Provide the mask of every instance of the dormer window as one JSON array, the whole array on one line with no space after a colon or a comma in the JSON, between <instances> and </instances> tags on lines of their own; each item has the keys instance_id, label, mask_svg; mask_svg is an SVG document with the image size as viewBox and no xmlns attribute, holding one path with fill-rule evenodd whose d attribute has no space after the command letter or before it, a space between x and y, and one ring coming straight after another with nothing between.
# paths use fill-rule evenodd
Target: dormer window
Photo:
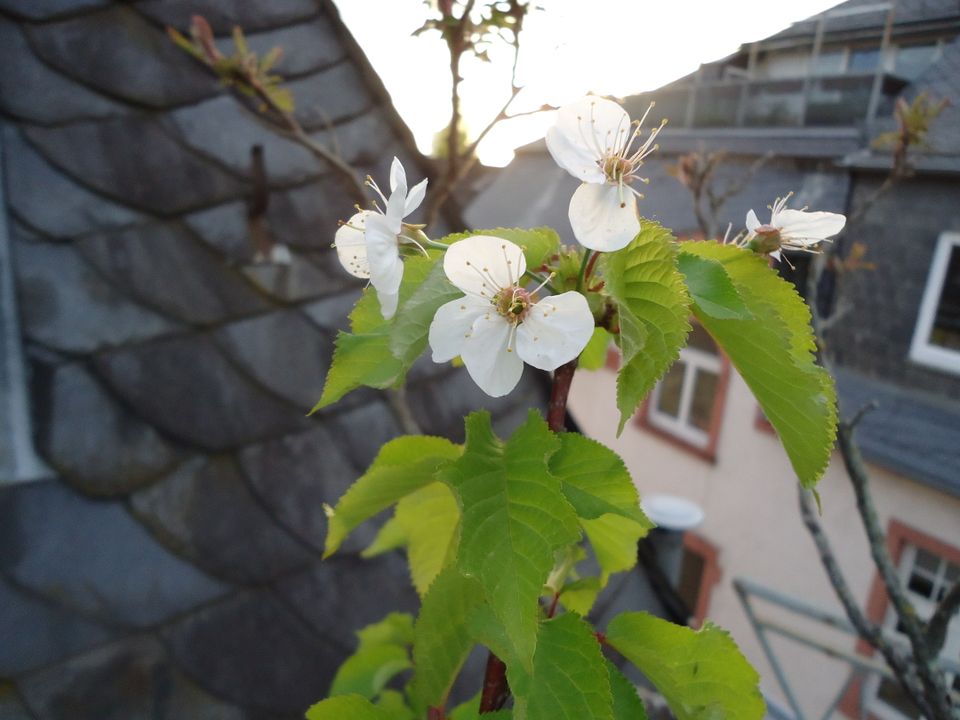
<instances>
[{"instance_id":1,"label":"dormer window","mask_svg":"<svg viewBox=\"0 0 960 720\"><path fill-rule=\"evenodd\" d=\"M918 316L910 351L910 359L916 363L960 375L960 232L945 232L940 235L934 254Z\"/></svg>"}]
</instances>

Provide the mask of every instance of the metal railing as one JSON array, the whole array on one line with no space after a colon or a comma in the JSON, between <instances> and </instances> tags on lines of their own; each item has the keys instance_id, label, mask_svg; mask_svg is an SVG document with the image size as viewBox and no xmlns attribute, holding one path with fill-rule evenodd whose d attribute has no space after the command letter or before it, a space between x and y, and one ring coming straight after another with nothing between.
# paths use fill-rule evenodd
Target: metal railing
<instances>
[{"instance_id":1,"label":"metal railing","mask_svg":"<svg viewBox=\"0 0 960 720\"><path fill-rule=\"evenodd\" d=\"M854 682L872 676L896 680L885 663L881 660L812 638L786 621L766 616L754 606L753 599L760 599L801 618L807 619L855 638L859 637L850 621L845 617L766 587L748 579L737 578L732 583L789 706L791 720L807 720L786 670L770 644L769 634L778 635L828 656L848 663L851 667L850 675L819 720L829 720ZM937 666L950 673L960 673L960 663L942 657ZM896 642L897 636L891 631L884 631L887 637ZM783 718L787 717L785 709L780 709L775 716Z\"/></svg>"}]
</instances>

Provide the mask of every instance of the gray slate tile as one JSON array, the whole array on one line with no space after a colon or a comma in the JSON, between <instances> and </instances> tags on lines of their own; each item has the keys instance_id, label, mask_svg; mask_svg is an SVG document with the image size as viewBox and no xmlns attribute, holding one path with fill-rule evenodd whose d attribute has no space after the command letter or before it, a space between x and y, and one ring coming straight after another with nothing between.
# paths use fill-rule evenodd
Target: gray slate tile
<instances>
[{"instance_id":1,"label":"gray slate tile","mask_svg":"<svg viewBox=\"0 0 960 720\"><path fill-rule=\"evenodd\" d=\"M20 701L15 692L14 685L0 682L0 717L4 720L34 720Z\"/></svg>"},{"instance_id":2,"label":"gray slate tile","mask_svg":"<svg viewBox=\"0 0 960 720\"><path fill-rule=\"evenodd\" d=\"M69 14L79 11L101 7L108 5L111 0L30 0L26 2L22 0L0 0L0 8L13 14L34 20L46 20L64 14Z\"/></svg>"},{"instance_id":3,"label":"gray slate tile","mask_svg":"<svg viewBox=\"0 0 960 720\"><path fill-rule=\"evenodd\" d=\"M417 614L419 602L412 585L406 560L400 552L393 552L367 560L354 556L338 554L278 583L278 591L316 630L334 639L341 662L356 648L356 631L394 611Z\"/></svg>"},{"instance_id":4,"label":"gray slate tile","mask_svg":"<svg viewBox=\"0 0 960 720\"><path fill-rule=\"evenodd\" d=\"M231 95L224 95L174 111L168 116L185 143L194 150L211 157L224 164L236 174L251 178L251 148L257 144L263 147L266 172L270 183L290 184L300 182L317 175L322 169L311 152L265 127L254 115L253 111L242 106ZM229 125L230 132L222 131Z\"/></svg>"},{"instance_id":5,"label":"gray slate tile","mask_svg":"<svg viewBox=\"0 0 960 720\"><path fill-rule=\"evenodd\" d=\"M304 76L286 84L296 100L295 115L304 128L310 131L322 129L333 123L356 116L375 105L374 97L368 88L359 71L352 62L342 62L318 73Z\"/></svg>"},{"instance_id":6,"label":"gray slate tile","mask_svg":"<svg viewBox=\"0 0 960 720\"><path fill-rule=\"evenodd\" d=\"M92 235L78 241L77 246L87 260L120 289L148 306L185 323L205 326L268 309L267 305L246 281L224 265L220 257L177 223L154 223L115 232Z\"/></svg>"},{"instance_id":7,"label":"gray slate tile","mask_svg":"<svg viewBox=\"0 0 960 720\"><path fill-rule=\"evenodd\" d=\"M345 51L339 39L335 34L328 19L324 17L319 17L314 20L295 24L272 30L252 33L245 28L247 42L251 50L261 57L276 47L284 48L279 62L273 66L271 72L284 77L306 74L326 67L344 58ZM233 51L232 38L224 38L217 42L223 54L230 55Z\"/></svg>"},{"instance_id":8,"label":"gray slate tile","mask_svg":"<svg viewBox=\"0 0 960 720\"><path fill-rule=\"evenodd\" d=\"M271 194L267 215L269 226L276 240L295 248L320 249L330 249L338 226L338 220L346 220L355 212L353 208L355 201L339 177L328 173L313 183L284 192ZM338 275L350 278L341 268Z\"/></svg>"},{"instance_id":9,"label":"gray slate tile","mask_svg":"<svg viewBox=\"0 0 960 720\"><path fill-rule=\"evenodd\" d=\"M356 287L336 295L318 300L302 306L303 312L317 325L334 334L339 330L349 331L349 325L348 316L361 294L361 287L358 283Z\"/></svg>"},{"instance_id":10,"label":"gray slate tile","mask_svg":"<svg viewBox=\"0 0 960 720\"><path fill-rule=\"evenodd\" d=\"M342 278L331 279L327 267L327 252L309 253L299 251L290 251L291 262L282 264L263 262L244 265L243 270L244 275L263 292L284 303L297 303L317 297L338 289L342 283ZM319 265L313 259L321 260Z\"/></svg>"},{"instance_id":11,"label":"gray slate tile","mask_svg":"<svg viewBox=\"0 0 960 720\"><path fill-rule=\"evenodd\" d=\"M360 474L346 451L341 433L325 427L319 427L313 430L246 448L239 454L242 468L260 499L285 526L319 551L323 549L327 528L327 520L322 508L324 503L335 504L341 495ZM355 533L358 538L348 541L347 552L361 550L372 541L374 534L371 528L364 526ZM366 430L358 427L358 433Z\"/></svg>"},{"instance_id":12,"label":"gray slate tile","mask_svg":"<svg viewBox=\"0 0 960 720\"><path fill-rule=\"evenodd\" d=\"M102 230L145 221L145 216L128 208L105 199L76 183L56 169L29 145L14 128L8 126L3 134L3 158L7 187L7 201L10 207L22 220L38 230L55 238L68 239L95 229Z\"/></svg>"},{"instance_id":13,"label":"gray slate tile","mask_svg":"<svg viewBox=\"0 0 960 720\"><path fill-rule=\"evenodd\" d=\"M190 152L164 132L158 121L147 116L132 116L49 128L33 127L26 131L28 137L45 157L56 163L75 181L132 207L163 215L170 215L215 204L242 196L246 191L244 184L216 166Z\"/></svg>"},{"instance_id":14,"label":"gray slate tile","mask_svg":"<svg viewBox=\"0 0 960 720\"><path fill-rule=\"evenodd\" d=\"M251 261L255 253L247 222L247 204L243 201L236 201L201 210L182 216L182 219L191 230L206 243L224 256L232 265Z\"/></svg>"},{"instance_id":15,"label":"gray slate tile","mask_svg":"<svg viewBox=\"0 0 960 720\"><path fill-rule=\"evenodd\" d=\"M333 350L332 338L321 332L298 311L293 309L267 314L225 325L214 336L231 357L262 385L308 412L320 395Z\"/></svg>"},{"instance_id":16,"label":"gray slate tile","mask_svg":"<svg viewBox=\"0 0 960 720\"><path fill-rule=\"evenodd\" d=\"M151 482L168 471L180 458L180 451L117 401L80 364L71 363L57 367L45 381L37 384L43 389L36 397L36 411L48 417L56 418L58 422L45 424L39 435L37 447L47 461L61 473L67 481L88 494L106 496L127 494Z\"/></svg>"},{"instance_id":17,"label":"gray slate tile","mask_svg":"<svg viewBox=\"0 0 960 720\"><path fill-rule=\"evenodd\" d=\"M119 637L118 631L84 617L55 603L30 596L18 590L0 576L0 637L4 638L0 646L0 677L10 677L58 661L91 647ZM4 708L2 686L0 686L0 718L6 720L9 716Z\"/></svg>"},{"instance_id":18,"label":"gray slate tile","mask_svg":"<svg viewBox=\"0 0 960 720\"><path fill-rule=\"evenodd\" d=\"M97 366L111 387L145 418L167 434L193 446L211 450L224 450L308 427L309 422L300 411L276 399L254 385L231 365L208 337L201 334L167 339L104 354L97 359Z\"/></svg>"},{"instance_id":19,"label":"gray slate tile","mask_svg":"<svg viewBox=\"0 0 960 720\"><path fill-rule=\"evenodd\" d=\"M263 509L246 485L235 460L227 455L210 459L196 458L186 463L162 481L132 496L131 501L132 511L172 548L216 576L239 583L264 582L309 562L313 557Z\"/></svg>"},{"instance_id":20,"label":"gray slate tile","mask_svg":"<svg viewBox=\"0 0 960 720\"><path fill-rule=\"evenodd\" d=\"M206 688L218 696L244 707L301 716L309 706L325 696L336 669L345 656L341 647L319 636L270 591L262 590L236 596L186 617L165 631L164 636L178 664L192 677L202 678Z\"/></svg>"},{"instance_id":21,"label":"gray slate tile","mask_svg":"<svg viewBox=\"0 0 960 720\"><path fill-rule=\"evenodd\" d=\"M43 242L17 241L14 246L18 289L18 301L23 331L28 338L55 349L73 353L88 353L104 348L141 340L176 330L178 325L139 305L107 283L80 256L73 246Z\"/></svg>"},{"instance_id":22,"label":"gray slate tile","mask_svg":"<svg viewBox=\"0 0 960 720\"><path fill-rule=\"evenodd\" d=\"M368 402L353 409L334 415L328 422L329 430L338 440L341 451L347 454L357 471L357 476L365 471L381 448L385 443L401 434L401 430L393 413L381 393L375 401Z\"/></svg>"},{"instance_id":23,"label":"gray slate tile","mask_svg":"<svg viewBox=\"0 0 960 720\"><path fill-rule=\"evenodd\" d=\"M244 0L241 4L231 0L145 0L136 5L138 11L157 22L186 30L190 23L191 15L201 14L211 25L217 34L228 35L236 24L250 32L279 27L317 15L317 6L315 0Z\"/></svg>"},{"instance_id":24,"label":"gray slate tile","mask_svg":"<svg viewBox=\"0 0 960 720\"><path fill-rule=\"evenodd\" d=\"M42 124L48 124L97 118L127 112L124 107L95 92L73 82L44 64L34 55L18 25L8 20L0 18L0 66L5 69L0 75L0 106L7 113L21 119Z\"/></svg>"},{"instance_id":25,"label":"gray slate tile","mask_svg":"<svg viewBox=\"0 0 960 720\"><path fill-rule=\"evenodd\" d=\"M19 682L21 692L43 720L243 720L247 717L241 709L218 700L202 690L182 673L171 660L159 641L149 636L137 636L90 652L64 663L30 675Z\"/></svg>"},{"instance_id":26,"label":"gray slate tile","mask_svg":"<svg viewBox=\"0 0 960 720\"><path fill-rule=\"evenodd\" d=\"M196 101L220 91L219 81L201 65L173 43L162 30L149 23L128 5L115 5L104 10L85 14L58 22L31 26L28 31L32 46L42 60L65 75L80 83L127 102L159 109Z\"/></svg>"},{"instance_id":27,"label":"gray slate tile","mask_svg":"<svg viewBox=\"0 0 960 720\"><path fill-rule=\"evenodd\" d=\"M76 493L57 481L45 481L5 488L0 497L0 570L19 585L62 605L119 624L139 627L153 625L223 594L228 588L167 551L117 502L92 500Z\"/></svg>"}]
</instances>

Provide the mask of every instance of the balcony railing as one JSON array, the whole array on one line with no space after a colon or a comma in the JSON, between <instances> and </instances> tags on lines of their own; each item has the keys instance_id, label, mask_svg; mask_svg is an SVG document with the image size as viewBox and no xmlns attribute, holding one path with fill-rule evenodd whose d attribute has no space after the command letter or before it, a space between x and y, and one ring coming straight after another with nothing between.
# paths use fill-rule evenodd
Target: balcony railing
<instances>
[{"instance_id":1,"label":"balcony railing","mask_svg":"<svg viewBox=\"0 0 960 720\"><path fill-rule=\"evenodd\" d=\"M874 74L864 74L784 79L758 80L738 79L673 85L638 97L638 106L645 106L651 99L657 102L656 116L670 118L671 123L684 127L854 127L870 123L871 100L875 79ZM875 117L883 117L891 113L894 95L907 83L894 75L884 75L881 79Z\"/></svg>"}]
</instances>

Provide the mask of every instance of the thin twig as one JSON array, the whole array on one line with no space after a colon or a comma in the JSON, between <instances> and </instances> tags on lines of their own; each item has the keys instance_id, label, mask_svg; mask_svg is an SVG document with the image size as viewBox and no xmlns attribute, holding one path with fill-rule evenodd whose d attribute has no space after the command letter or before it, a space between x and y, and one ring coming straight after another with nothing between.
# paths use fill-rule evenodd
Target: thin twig
<instances>
[{"instance_id":1,"label":"thin twig","mask_svg":"<svg viewBox=\"0 0 960 720\"><path fill-rule=\"evenodd\" d=\"M947 628L952 618L960 608L960 581L954 583L952 587L942 599L928 622L926 634L930 652L938 656L941 651L945 640Z\"/></svg>"}]
</instances>

